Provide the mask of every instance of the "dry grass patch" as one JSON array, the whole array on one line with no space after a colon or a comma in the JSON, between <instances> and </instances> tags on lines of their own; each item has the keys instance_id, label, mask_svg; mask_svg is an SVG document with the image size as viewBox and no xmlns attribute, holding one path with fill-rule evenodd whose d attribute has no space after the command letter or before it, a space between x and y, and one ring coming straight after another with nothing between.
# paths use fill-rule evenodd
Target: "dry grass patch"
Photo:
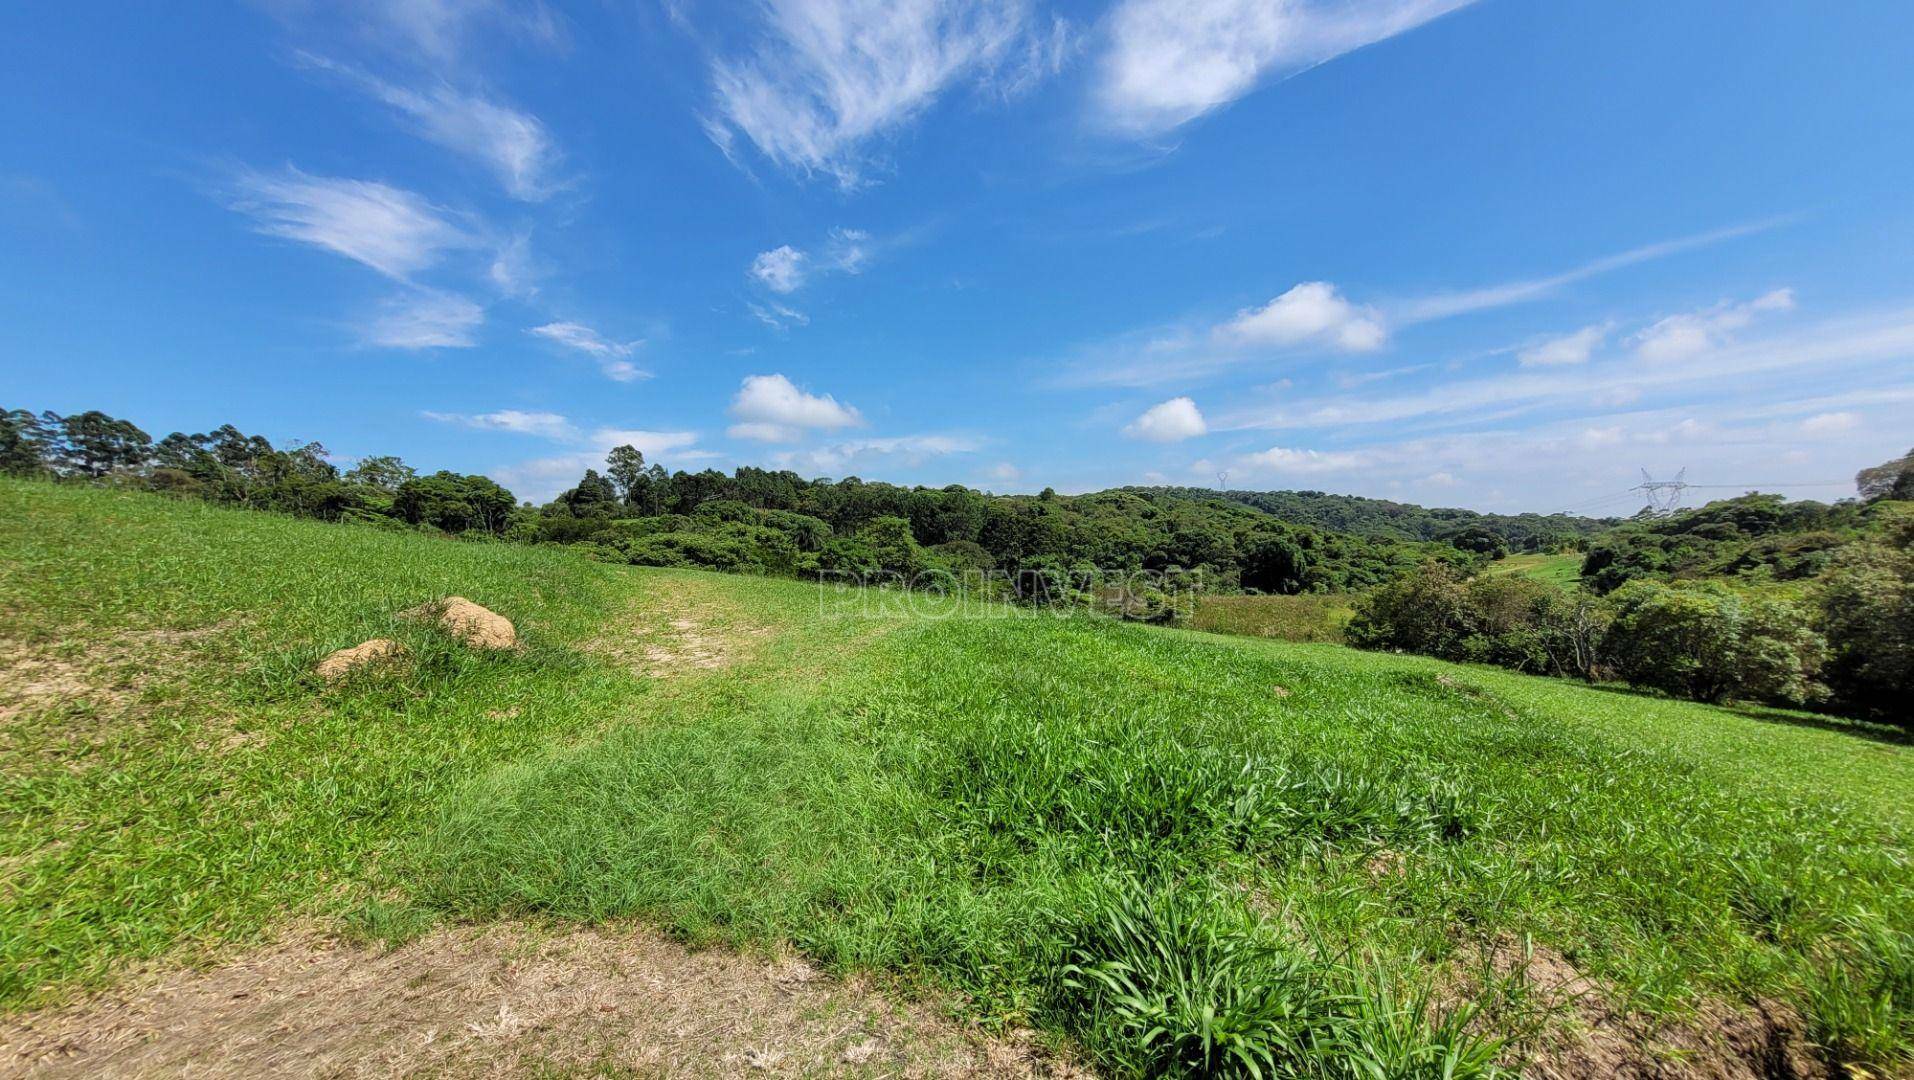
<instances>
[{"instance_id":1,"label":"dry grass patch","mask_svg":"<svg viewBox=\"0 0 1914 1080\"><path fill-rule=\"evenodd\" d=\"M308 931L209 971L170 975L66 1009L29 1015L0 1025L0 1073L42 1076L285 1076L506 1075L628 1072L647 1076L814 1075L978 1077L1087 1076L1021 1036L988 1037L927 1003L898 1003L863 983L826 977L797 957L755 958L723 950L690 951L652 931L632 926L579 929L502 923L440 930L391 951L360 947Z\"/></svg>"}]
</instances>

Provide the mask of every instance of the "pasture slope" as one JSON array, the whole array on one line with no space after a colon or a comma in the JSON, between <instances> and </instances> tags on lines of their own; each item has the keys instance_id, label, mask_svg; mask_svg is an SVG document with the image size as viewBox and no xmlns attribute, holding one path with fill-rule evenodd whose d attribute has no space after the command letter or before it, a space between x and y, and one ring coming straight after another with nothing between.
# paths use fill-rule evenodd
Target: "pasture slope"
<instances>
[{"instance_id":1,"label":"pasture slope","mask_svg":"<svg viewBox=\"0 0 1914 1080\"><path fill-rule=\"evenodd\" d=\"M1021 612L984 618L890 595L824 594L801 583L600 565L563 552L306 522L107 491L4 482L0 495L0 1073L351 1072L874 1075L1187 1074L1349 1077L1890 1075L1906 1070L1914 1015L1914 880L1907 849L1914 762L1904 745L1792 714L1713 708L1414 658ZM447 593L469 596L517 622L521 649L476 654L395 613ZM328 688L310 670L327 651L378 635L406 645L407 661Z\"/></svg>"}]
</instances>

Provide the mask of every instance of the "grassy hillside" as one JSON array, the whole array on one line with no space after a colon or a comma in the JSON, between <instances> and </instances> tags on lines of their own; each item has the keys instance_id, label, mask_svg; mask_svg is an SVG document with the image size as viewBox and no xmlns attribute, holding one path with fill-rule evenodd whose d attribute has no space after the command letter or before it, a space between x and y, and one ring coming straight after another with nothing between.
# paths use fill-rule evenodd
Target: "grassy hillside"
<instances>
[{"instance_id":1,"label":"grassy hillside","mask_svg":"<svg viewBox=\"0 0 1914 1080\"><path fill-rule=\"evenodd\" d=\"M1239 596L1203 595L1195 598L1195 609L1188 625L1195 630L1305 643L1321 642L1340 643L1344 640L1344 630L1354 613L1355 597L1349 594L1308 593L1292 595L1247 595Z\"/></svg>"},{"instance_id":2,"label":"grassy hillside","mask_svg":"<svg viewBox=\"0 0 1914 1080\"><path fill-rule=\"evenodd\" d=\"M1583 556L1578 553L1558 553L1552 554L1533 553L1511 555L1491 563L1484 572L1491 575L1517 575L1565 588L1573 587L1579 584Z\"/></svg>"},{"instance_id":3,"label":"grassy hillside","mask_svg":"<svg viewBox=\"0 0 1914 1080\"><path fill-rule=\"evenodd\" d=\"M819 593L804 583L601 565L555 550L454 542L87 490L0 483L0 775L0 1004L19 1010L98 984L130 961L226 952L293 918L319 916L398 938L433 921L531 914L587 921L634 915L692 940L795 945L824 963L962 991L978 1017L1027 1022L1069 1037L1113 1073L1253 1062L1287 1075L1471 1073L1557 1052L1566 1029L1627 1015L1702 1033L1760 1001L1801 1017L1832 1056L1885 1063L1907 1052L1914 960L1909 751L1776 713L1740 713L1411 658L1017 612L968 619L917 596ZM502 656L472 654L393 614L446 592L472 597L517 621L527 646ZM415 662L328 690L308 673L324 652L378 634L402 639ZM1596 1015L1558 995L1564 966L1613 1009ZM1673 1034L1661 1050L1609 1023L1636 1055L1697 1052Z\"/></svg>"}]
</instances>

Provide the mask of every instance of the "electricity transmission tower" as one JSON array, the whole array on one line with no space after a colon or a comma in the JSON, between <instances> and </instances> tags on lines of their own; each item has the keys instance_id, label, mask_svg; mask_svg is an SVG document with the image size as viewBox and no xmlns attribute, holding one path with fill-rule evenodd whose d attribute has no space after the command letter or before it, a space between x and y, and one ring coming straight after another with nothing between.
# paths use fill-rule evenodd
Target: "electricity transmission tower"
<instances>
[{"instance_id":1,"label":"electricity transmission tower","mask_svg":"<svg viewBox=\"0 0 1914 1080\"><path fill-rule=\"evenodd\" d=\"M1644 482L1629 490L1642 492L1647 502L1645 509L1655 516L1667 516L1680 508L1684 491L1691 486L1685 482L1685 466L1670 480L1657 481L1653 479L1645 468L1641 470Z\"/></svg>"}]
</instances>

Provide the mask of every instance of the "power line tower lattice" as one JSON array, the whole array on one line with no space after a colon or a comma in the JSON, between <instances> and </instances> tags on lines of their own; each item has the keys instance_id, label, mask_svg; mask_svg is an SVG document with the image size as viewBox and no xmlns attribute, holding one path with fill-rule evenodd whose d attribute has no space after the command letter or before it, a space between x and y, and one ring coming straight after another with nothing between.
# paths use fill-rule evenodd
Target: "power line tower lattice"
<instances>
[{"instance_id":1,"label":"power line tower lattice","mask_svg":"<svg viewBox=\"0 0 1914 1080\"><path fill-rule=\"evenodd\" d=\"M1657 517L1667 516L1680 509L1684 491L1691 486L1685 482L1685 466L1670 480L1655 481L1645 468L1641 470L1643 482L1629 490L1642 492L1646 500L1645 511Z\"/></svg>"}]
</instances>

